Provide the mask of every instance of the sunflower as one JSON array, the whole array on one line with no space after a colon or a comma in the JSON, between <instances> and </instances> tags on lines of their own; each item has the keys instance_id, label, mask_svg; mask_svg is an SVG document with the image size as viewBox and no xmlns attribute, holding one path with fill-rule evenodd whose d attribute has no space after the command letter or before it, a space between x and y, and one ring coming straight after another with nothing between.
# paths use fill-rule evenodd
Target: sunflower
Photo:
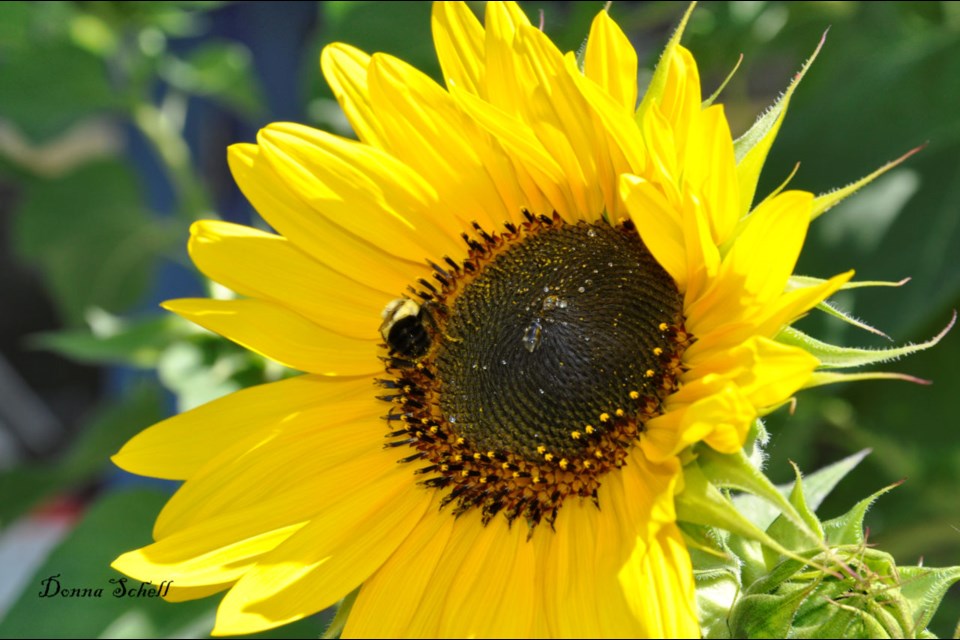
<instances>
[{"instance_id":1,"label":"sunflower","mask_svg":"<svg viewBox=\"0 0 960 640\"><path fill-rule=\"evenodd\" d=\"M778 191L754 206L757 178L786 106L785 100L748 147L735 147L722 105L704 102L694 57L673 37L638 108L637 54L607 12L597 14L581 57L562 53L513 3L488 3L483 26L463 3L439 2L433 8L433 33L446 87L394 57L334 43L322 52L321 67L359 138L358 142L289 122L267 125L254 143L231 146L228 161L239 187L277 234L217 221L196 222L188 247L198 269L242 298L170 300L165 308L305 375L240 391L160 423L129 441L113 460L133 473L185 481L157 518L154 543L120 556L113 566L136 578L173 580L168 599L185 600L224 591L214 634L248 633L288 623L330 606L359 588L344 632L345 636L698 636L691 562L675 516L674 497L684 487L680 456L698 442L725 454L740 451L754 421L808 384L820 361L803 348L774 340L791 323L840 288L852 274L787 286L811 219L832 202L803 191Z\"/></svg>"}]
</instances>

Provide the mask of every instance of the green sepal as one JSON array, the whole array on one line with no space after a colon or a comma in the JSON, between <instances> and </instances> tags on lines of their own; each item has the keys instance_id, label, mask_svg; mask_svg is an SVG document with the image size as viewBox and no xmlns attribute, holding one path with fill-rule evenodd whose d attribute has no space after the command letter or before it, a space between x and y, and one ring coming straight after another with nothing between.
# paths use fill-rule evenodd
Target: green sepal
<instances>
[{"instance_id":1,"label":"green sepal","mask_svg":"<svg viewBox=\"0 0 960 640\"><path fill-rule=\"evenodd\" d=\"M714 486L748 492L766 500L776 507L791 523L806 535L810 544L803 547L817 545L820 539L809 528L803 518L771 481L757 468L750 461L742 451L734 454L721 454L706 446L701 448L698 464L705 476ZM779 543L771 547L781 554L783 548ZM770 546L766 541L753 537L758 541ZM791 556L792 552L784 555Z\"/></svg>"},{"instance_id":2,"label":"green sepal","mask_svg":"<svg viewBox=\"0 0 960 640\"><path fill-rule=\"evenodd\" d=\"M790 492L789 501L809 528L821 541L824 537L824 532L819 520L809 508L805 499L802 478L799 468L793 463L796 479ZM805 531L798 530L798 528L781 514L774 521L766 530L769 535L791 549L804 548L804 540L807 536ZM781 555L775 553L772 549L765 547L763 553L765 564L768 568L773 568L777 562L781 559Z\"/></svg>"},{"instance_id":3,"label":"green sepal","mask_svg":"<svg viewBox=\"0 0 960 640\"><path fill-rule=\"evenodd\" d=\"M908 277L897 281L849 281L840 286L840 290L847 290L872 287L900 287L909 282L912 278ZM803 276L794 274L789 277L787 286L787 290L789 290L822 284L828 280L809 276Z\"/></svg>"},{"instance_id":4,"label":"green sepal","mask_svg":"<svg viewBox=\"0 0 960 640\"><path fill-rule=\"evenodd\" d=\"M820 368L832 369L864 366L886 362L931 348L937 344L953 328L958 314L954 312L952 319L942 331L929 340L922 343L882 349L872 349L841 347L820 341L793 327L786 327L778 335L776 340L781 343L802 348L820 360Z\"/></svg>"},{"instance_id":5,"label":"green sepal","mask_svg":"<svg viewBox=\"0 0 960 640\"><path fill-rule=\"evenodd\" d=\"M866 372L850 374L834 372L814 372L802 388L807 389L830 384L871 380L896 380L910 382L925 385L932 384L929 380L923 379L910 375L892 372Z\"/></svg>"},{"instance_id":6,"label":"green sepal","mask_svg":"<svg viewBox=\"0 0 960 640\"><path fill-rule=\"evenodd\" d=\"M847 475L870 453L870 449L864 449L806 476L803 488L807 504L815 511L843 478ZM779 512L768 502L750 494L744 494L735 497L733 501L739 510L758 526L765 529L770 525L777 516ZM778 487L781 494L786 495L792 488L792 484Z\"/></svg>"},{"instance_id":7,"label":"green sepal","mask_svg":"<svg viewBox=\"0 0 960 640\"><path fill-rule=\"evenodd\" d=\"M822 301L816 305L816 309L841 321L857 328L883 337L892 340L890 336L882 331L851 315L839 309L826 301Z\"/></svg>"},{"instance_id":8,"label":"green sepal","mask_svg":"<svg viewBox=\"0 0 960 640\"><path fill-rule=\"evenodd\" d=\"M329 625L321 637L324 640L331 640L340 637L344 629L356 598L360 591L360 587L358 587L342 599L337 606L337 610Z\"/></svg>"},{"instance_id":9,"label":"green sepal","mask_svg":"<svg viewBox=\"0 0 960 640\"><path fill-rule=\"evenodd\" d=\"M855 607L844 603L841 597L849 588L842 583L826 583L826 589L820 588L815 598L810 598L810 606L796 616L790 638L879 638L904 637L901 633L893 633L871 615Z\"/></svg>"},{"instance_id":10,"label":"green sepal","mask_svg":"<svg viewBox=\"0 0 960 640\"><path fill-rule=\"evenodd\" d=\"M827 544L831 546L848 545L859 545L864 543L863 528L863 521L870 506L882 495L899 485L898 483L883 488L866 498L858 502L854 507L844 514L836 518L824 522L823 528Z\"/></svg>"},{"instance_id":11,"label":"green sepal","mask_svg":"<svg viewBox=\"0 0 960 640\"><path fill-rule=\"evenodd\" d=\"M732 637L729 629L727 620L734 601L739 591L739 581L738 576L724 572L717 572L707 573L695 572L697 612L702 638L724 639Z\"/></svg>"},{"instance_id":12,"label":"green sepal","mask_svg":"<svg viewBox=\"0 0 960 640\"><path fill-rule=\"evenodd\" d=\"M743 518L769 523L764 534L774 541L774 545L741 524L738 530L720 522L710 513L699 518L729 531L681 523L691 553L698 592L697 599L705 639L734 637L849 638L934 637L925 629L948 589L960 579L960 567L929 569L921 567L898 568L892 556L868 546L864 531L864 517L871 504L893 486L882 489L858 503L844 515L821 524L813 513L828 493L869 453L864 450L804 478L795 467L797 478L791 485L771 488L782 497L777 501L765 490L763 500L770 500L781 512L777 518L760 510L749 515L744 506L763 502L757 496L739 496L733 500ZM696 448L684 471L696 492L718 502L730 500L718 487L745 489L759 472L745 456L728 456ZM682 511L678 499L678 516L690 520L690 513ZM703 509L691 500L683 509ZM779 558L777 547L790 550ZM800 528L792 521L795 517L804 523Z\"/></svg>"},{"instance_id":13,"label":"green sepal","mask_svg":"<svg viewBox=\"0 0 960 640\"><path fill-rule=\"evenodd\" d=\"M729 614L742 591L741 576L742 562L736 553L726 545L731 537L727 531L680 522L679 524L693 565L696 588L695 594L702 638L731 638L728 623Z\"/></svg>"},{"instance_id":14,"label":"green sepal","mask_svg":"<svg viewBox=\"0 0 960 640\"><path fill-rule=\"evenodd\" d=\"M777 187L767 194L761 202L756 206L759 206L774 198L782 192L789 184L800 168L800 164L798 161L794 166L790 173L788 175ZM746 225L746 218L741 218L735 231L734 236L739 236L740 233Z\"/></svg>"},{"instance_id":15,"label":"green sepal","mask_svg":"<svg viewBox=\"0 0 960 640\"><path fill-rule=\"evenodd\" d=\"M750 129L734 142L734 146L741 197L741 215L749 211L754 198L759 177L769 151L776 137L785 115L792 95L824 44L826 32L814 52L795 76L784 94L775 104L758 119Z\"/></svg>"},{"instance_id":16,"label":"green sepal","mask_svg":"<svg viewBox=\"0 0 960 640\"><path fill-rule=\"evenodd\" d=\"M814 558L823 552L819 548L798 554L799 558L786 558L777 564L760 578L750 583L745 590L744 595L749 595L770 593L788 581L811 562Z\"/></svg>"},{"instance_id":17,"label":"green sepal","mask_svg":"<svg viewBox=\"0 0 960 640\"><path fill-rule=\"evenodd\" d=\"M635 121L642 124L645 115L655 101L659 101L665 88L670 61L679 43L696 3L692 1L683 16L680 23L668 42L653 73L651 80L635 114Z\"/></svg>"},{"instance_id":18,"label":"green sepal","mask_svg":"<svg viewBox=\"0 0 960 640\"><path fill-rule=\"evenodd\" d=\"M794 618L800 608L813 590L812 586L805 590L799 590L787 596L767 594L756 594L744 596L733 610L730 620L732 637L747 638L781 638L792 637L790 633Z\"/></svg>"},{"instance_id":19,"label":"green sepal","mask_svg":"<svg viewBox=\"0 0 960 640\"><path fill-rule=\"evenodd\" d=\"M926 145L922 145L911 150L902 156L884 165L870 174L842 188L817 196L814 200L811 215L811 220L815 219L883 174L897 166L922 149Z\"/></svg>"},{"instance_id":20,"label":"green sepal","mask_svg":"<svg viewBox=\"0 0 960 640\"><path fill-rule=\"evenodd\" d=\"M826 554L814 549L801 555L809 556L810 561L784 560L762 578L749 586L735 608L733 633L743 637L850 638L914 637L911 612L900 596L897 569L891 556L860 544L836 547ZM792 616L785 633L783 615ZM775 612L776 618L769 612L775 603L781 604ZM774 622L778 632L770 631L770 624Z\"/></svg>"},{"instance_id":21,"label":"green sepal","mask_svg":"<svg viewBox=\"0 0 960 640\"><path fill-rule=\"evenodd\" d=\"M891 339L886 333L835 307L826 301L822 301L816 305L817 309L829 315L855 327L886 338ZM853 281L843 284L839 289L846 290L867 287L898 287L903 285L911 279L905 278L897 282L883 281ZM794 275L789 278L786 289L788 291L821 284L827 280L811 277Z\"/></svg>"},{"instance_id":22,"label":"green sepal","mask_svg":"<svg viewBox=\"0 0 960 640\"><path fill-rule=\"evenodd\" d=\"M793 554L739 513L731 501L706 476L697 462L684 467L684 489L676 498L677 520L684 522L709 527L718 527L735 534L771 547L783 555L791 556Z\"/></svg>"},{"instance_id":23,"label":"green sepal","mask_svg":"<svg viewBox=\"0 0 960 640\"><path fill-rule=\"evenodd\" d=\"M917 567L899 567L901 594L909 609L913 619L914 629L925 629L939 606L948 589L954 584L960 580L960 567L938 568Z\"/></svg>"},{"instance_id":24,"label":"green sepal","mask_svg":"<svg viewBox=\"0 0 960 640\"><path fill-rule=\"evenodd\" d=\"M730 536L727 545L741 562L741 571L740 580L742 585L747 586L752 584L761 579L767 571L763 555L764 546L757 542L740 536Z\"/></svg>"},{"instance_id":25,"label":"green sepal","mask_svg":"<svg viewBox=\"0 0 960 640\"><path fill-rule=\"evenodd\" d=\"M815 511L843 478L847 476L872 450L864 449L858 452L820 469L806 476L803 488L805 499L810 508Z\"/></svg>"},{"instance_id":26,"label":"green sepal","mask_svg":"<svg viewBox=\"0 0 960 640\"><path fill-rule=\"evenodd\" d=\"M704 100L701 105L701 109L706 109L712 105L733 77L741 65L744 59L744 55L741 53L736 63L727 76L711 96Z\"/></svg>"}]
</instances>

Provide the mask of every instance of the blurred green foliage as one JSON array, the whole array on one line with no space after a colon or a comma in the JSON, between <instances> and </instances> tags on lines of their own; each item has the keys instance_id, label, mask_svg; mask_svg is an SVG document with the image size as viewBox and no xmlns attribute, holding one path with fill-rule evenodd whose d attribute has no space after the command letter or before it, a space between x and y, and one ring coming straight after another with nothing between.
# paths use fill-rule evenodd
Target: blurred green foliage
<instances>
[{"instance_id":1,"label":"blurred green foliage","mask_svg":"<svg viewBox=\"0 0 960 640\"><path fill-rule=\"evenodd\" d=\"M215 216L214 187L204 181L184 132L185 118L197 99L208 100L254 126L270 119L250 52L242 42L207 35L212 20L229 2L12 2L0 4L0 181L15 188L10 248L22 262L38 270L67 330L35 337L32 344L87 362L157 371L183 410L233 390L286 375L281 368L165 314L128 316L147 296L160 263L188 264L183 248L192 220ZM760 193L777 186L800 161L792 186L820 193L845 184L922 144L923 151L814 224L797 272L821 278L854 267L862 280L913 280L899 289L859 290L836 297L841 307L888 333L897 344L923 341L940 330L960 303L960 32L960 5L944 2L760 2L708 2L695 11L684 42L697 56L706 93L713 92L743 53L744 63L720 96L737 135L777 98L829 27L825 48L797 92L763 177ZM952 565L960 559L960 441L957 431L960 338L955 330L935 349L885 367L934 380L932 387L883 380L804 392L793 416L782 410L767 423L773 437L767 471L780 483L793 479L788 459L810 471L868 446L874 452L822 506L821 516L828 519L884 485L907 478L867 516L870 540L905 564ZM311 123L349 136L349 129L318 71L317 58L323 44L339 39L369 51L387 51L438 77L426 3L328 2L318 4L315 42L303 51L303 93ZM107 458L123 440L160 417L156 385L110 401L62 458L0 473L0 526L48 495L103 475ZM79 584L105 582L108 562L119 552L146 543L161 495L107 493L38 573L69 570ZM0 624L0 635L134 635L205 634L212 623L210 602L172 607L155 602L137 610L123 603L87 616L81 629L70 616L43 616L44 603L26 593ZM684 7L672 2L617 2L610 10L640 52L644 80ZM525 10L565 49L578 50L600 3L524 2ZM154 212L127 154L131 134L146 141L174 195L172 213ZM801 328L834 343L880 347L891 343L815 313ZM960 598L954 591L930 626L939 635L951 634L960 616ZM316 623L287 633L317 635ZM121 524L116 535L96 535Z\"/></svg>"}]
</instances>

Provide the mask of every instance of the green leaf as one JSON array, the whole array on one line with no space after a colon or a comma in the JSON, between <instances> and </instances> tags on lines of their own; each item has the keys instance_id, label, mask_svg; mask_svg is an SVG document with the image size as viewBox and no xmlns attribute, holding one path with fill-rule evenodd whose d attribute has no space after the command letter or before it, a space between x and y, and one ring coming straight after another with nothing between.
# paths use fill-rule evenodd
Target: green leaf
<instances>
[{"instance_id":1,"label":"green leaf","mask_svg":"<svg viewBox=\"0 0 960 640\"><path fill-rule=\"evenodd\" d=\"M119 401L101 408L85 426L80 436L63 459L45 464L18 468L0 475L0 523L8 523L42 499L59 490L80 485L89 481L108 466L108 457L119 449L124 442L162 417L160 393L155 384L144 384L134 388Z\"/></svg>"},{"instance_id":2,"label":"green leaf","mask_svg":"<svg viewBox=\"0 0 960 640\"><path fill-rule=\"evenodd\" d=\"M71 125L94 112L119 107L121 102L116 90L109 82L104 61L87 51L70 43L65 33L62 40L46 37L29 38L18 47L3 47L7 50L0 58L0 102L3 118L11 122L32 141L41 142L63 132ZM43 31L32 27L25 30L27 34L36 34ZM7 20L7 8L4 4L2 23ZM32 24L36 18L35 10L30 17ZM13 16L21 14L15 10Z\"/></svg>"},{"instance_id":3,"label":"green leaf","mask_svg":"<svg viewBox=\"0 0 960 640\"><path fill-rule=\"evenodd\" d=\"M212 622L213 601L170 604L158 597L114 597L114 590L121 586L137 588L141 583L126 578L108 566L119 553L149 542L152 522L168 496L156 490L136 490L109 495L92 506L71 534L56 548L28 582L26 587L0 624L0 636L28 638L102 637L108 629L134 631L141 637L176 636L200 619ZM89 589L99 596L79 597L40 597L42 593L53 593L57 581L63 589ZM42 581L56 576L48 592ZM158 574L152 581L155 587L166 578ZM117 582L121 577L127 581L123 584Z\"/></svg>"},{"instance_id":4,"label":"green leaf","mask_svg":"<svg viewBox=\"0 0 960 640\"><path fill-rule=\"evenodd\" d=\"M321 636L325 640L339 638L342 633L355 601L360 589L359 587L340 601L336 608L336 612L331 620L329 625Z\"/></svg>"},{"instance_id":5,"label":"green leaf","mask_svg":"<svg viewBox=\"0 0 960 640\"><path fill-rule=\"evenodd\" d=\"M160 75L173 86L189 94L207 96L215 99L247 116L257 116L264 108L261 91L256 81L250 51L239 43L227 41L206 41L183 59L168 55L159 67Z\"/></svg>"},{"instance_id":6,"label":"green leaf","mask_svg":"<svg viewBox=\"0 0 960 640\"><path fill-rule=\"evenodd\" d=\"M179 412L185 411L242 388L278 379L290 370L269 364L264 358L220 337L204 331L191 339L178 341L165 350L158 361L157 370L161 382L177 396Z\"/></svg>"},{"instance_id":7,"label":"green leaf","mask_svg":"<svg viewBox=\"0 0 960 640\"><path fill-rule=\"evenodd\" d=\"M165 314L160 316L134 321L125 321L118 319L121 325L109 334L99 335L89 330L72 330L35 334L28 339L30 346L55 352L79 362L99 364L106 363L127 365L142 368L152 368L156 366L163 351L171 342L193 332L184 322L172 314Z\"/></svg>"},{"instance_id":8,"label":"green leaf","mask_svg":"<svg viewBox=\"0 0 960 640\"><path fill-rule=\"evenodd\" d=\"M0 624L0 637L35 638L162 637L207 637L212 629L219 597L170 604L159 597L114 596L115 588L137 589L141 583L126 577L110 568L110 563L123 552L150 543L152 524L169 494L153 489L123 490L106 495L89 508L83 519L34 574ZM256 638L319 638L329 615L320 614L280 628L245 637ZM61 588L102 589L100 597L39 597L46 590L41 581L56 575ZM166 578L159 575L149 581L156 587ZM51 593L56 585L50 581Z\"/></svg>"},{"instance_id":9,"label":"green leaf","mask_svg":"<svg viewBox=\"0 0 960 640\"><path fill-rule=\"evenodd\" d=\"M148 283L156 256L182 240L181 229L165 226L149 217L144 210L138 185L130 168L118 160L105 160L85 165L63 178L32 181L15 219L14 244L24 259L39 266L64 317L70 324L79 325L88 307L95 306L119 312L140 299Z\"/></svg>"},{"instance_id":10,"label":"green leaf","mask_svg":"<svg viewBox=\"0 0 960 640\"><path fill-rule=\"evenodd\" d=\"M34 3L29 2L11 1L3 4L3 18L0 22L0 54L5 54L11 50L15 51L26 46L30 39L30 27Z\"/></svg>"}]
</instances>

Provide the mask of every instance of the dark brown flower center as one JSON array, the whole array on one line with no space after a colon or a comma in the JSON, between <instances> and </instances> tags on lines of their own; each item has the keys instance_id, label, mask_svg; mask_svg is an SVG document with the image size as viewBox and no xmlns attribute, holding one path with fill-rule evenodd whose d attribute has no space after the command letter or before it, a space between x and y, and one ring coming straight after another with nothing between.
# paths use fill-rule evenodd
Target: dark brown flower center
<instances>
[{"instance_id":1,"label":"dark brown flower center","mask_svg":"<svg viewBox=\"0 0 960 640\"><path fill-rule=\"evenodd\" d=\"M448 490L443 504L455 503L455 515L479 507L487 520L502 511L510 521L523 515L533 528L543 517L552 523L561 504L568 496L594 497L605 472L623 465L645 422L659 413L660 401L675 389L682 350L690 340L682 327L682 299L672 279L653 258L630 223L564 223L560 219L528 216L527 223L493 236L479 229L476 240L466 235L469 257L459 264L446 257L446 267L435 266L435 284L424 280L414 299L394 301L385 311L384 333L389 378L380 384L397 391L383 398L399 405L386 417L392 425L389 446L413 448L403 459L427 464L418 468L428 486Z\"/></svg>"}]
</instances>

